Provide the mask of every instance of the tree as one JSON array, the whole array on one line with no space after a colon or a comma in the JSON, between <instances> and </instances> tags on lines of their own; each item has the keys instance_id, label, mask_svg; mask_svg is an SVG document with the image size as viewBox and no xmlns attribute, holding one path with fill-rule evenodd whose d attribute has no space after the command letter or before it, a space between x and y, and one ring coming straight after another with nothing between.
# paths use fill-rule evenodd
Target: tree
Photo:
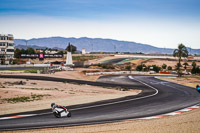
<instances>
[{"instance_id":1,"label":"tree","mask_svg":"<svg viewBox=\"0 0 200 133\"><path fill-rule=\"evenodd\" d=\"M153 71L157 72L158 73L161 69L161 67L154 65L152 65L153 69Z\"/></svg>"},{"instance_id":2,"label":"tree","mask_svg":"<svg viewBox=\"0 0 200 133\"><path fill-rule=\"evenodd\" d=\"M182 65L184 65L184 69L186 70L188 65L188 63L186 62Z\"/></svg>"},{"instance_id":3,"label":"tree","mask_svg":"<svg viewBox=\"0 0 200 133\"><path fill-rule=\"evenodd\" d=\"M26 51L27 54L35 54L35 50L32 48L28 48Z\"/></svg>"},{"instance_id":4,"label":"tree","mask_svg":"<svg viewBox=\"0 0 200 133\"><path fill-rule=\"evenodd\" d=\"M25 50L23 49L21 49L21 50L17 48L14 52L15 59L16 58L18 58L22 55L20 54L35 54L35 50L33 48L29 48Z\"/></svg>"},{"instance_id":5,"label":"tree","mask_svg":"<svg viewBox=\"0 0 200 133\"><path fill-rule=\"evenodd\" d=\"M179 63L178 62L176 66L175 64L175 69L177 70L181 67L183 66Z\"/></svg>"},{"instance_id":6,"label":"tree","mask_svg":"<svg viewBox=\"0 0 200 133\"><path fill-rule=\"evenodd\" d=\"M181 61L182 57L188 57L188 51L186 47L184 46L186 45L180 44L178 45L178 49L176 49L173 51L173 55L174 57L178 57L178 61L177 65L178 75L180 78L181 74L180 68L181 66Z\"/></svg>"},{"instance_id":7,"label":"tree","mask_svg":"<svg viewBox=\"0 0 200 133\"><path fill-rule=\"evenodd\" d=\"M165 65L164 63L162 66L162 69L166 69L167 67L166 63Z\"/></svg>"},{"instance_id":8,"label":"tree","mask_svg":"<svg viewBox=\"0 0 200 133\"><path fill-rule=\"evenodd\" d=\"M197 66L196 63L197 62L192 62L193 69L192 67L191 73L194 74L199 73L200 69L199 71L199 67L195 67Z\"/></svg>"},{"instance_id":9,"label":"tree","mask_svg":"<svg viewBox=\"0 0 200 133\"><path fill-rule=\"evenodd\" d=\"M200 74L200 68L198 67L196 67L196 73L199 74Z\"/></svg>"},{"instance_id":10,"label":"tree","mask_svg":"<svg viewBox=\"0 0 200 133\"><path fill-rule=\"evenodd\" d=\"M145 69L146 67L146 65L144 64L140 64L142 65L138 65L136 68L136 71L142 71L144 67Z\"/></svg>"},{"instance_id":11,"label":"tree","mask_svg":"<svg viewBox=\"0 0 200 133\"><path fill-rule=\"evenodd\" d=\"M21 53L21 50L17 48L18 49L15 49L14 53L14 57L17 58L19 58Z\"/></svg>"},{"instance_id":12,"label":"tree","mask_svg":"<svg viewBox=\"0 0 200 133\"><path fill-rule=\"evenodd\" d=\"M196 62L192 62L193 69L194 68L196 67Z\"/></svg>"},{"instance_id":13,"label":"tree","mask_svg":"<svg viewBox=\"0 0 200 133\"><path fill-rule=\"evenodd\" d=\"M172 67L170 66L168 66L168 70L172 70Z\"/></svg>"},{"instance_id":14,"label":"tree","mask_svg":"<svg viewBox=\"0 0 200 133\"><path fill-rule=\"evenodd\" d=\"M73 53L77 50L77 47L69 43L69 44L65 50L70 51Z\"/></svg>"}]
</instances>

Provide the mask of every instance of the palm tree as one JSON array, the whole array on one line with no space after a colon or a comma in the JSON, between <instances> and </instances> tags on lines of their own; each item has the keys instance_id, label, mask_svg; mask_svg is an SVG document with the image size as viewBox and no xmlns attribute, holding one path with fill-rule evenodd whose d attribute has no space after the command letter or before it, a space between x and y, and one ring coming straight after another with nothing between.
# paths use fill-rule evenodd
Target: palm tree
<instances>
[{"instance_id":1,"label":"palm tree","mask_svg":"<svg viewBox=\"0 0 200 133\"><path fill-rule=\"evenodd\" d=\"M177 65L178 69L177 67L178 71L178 75L180 78L181 74L180 70L181 64L181 58L184 57L188 57L188 51L186 47L184 46L186 45L180 44L178 45L178 49L175 49L173 53L174 58L175 57L178 57L178 64L180 65Z\"/></svg>"}]
</instances>

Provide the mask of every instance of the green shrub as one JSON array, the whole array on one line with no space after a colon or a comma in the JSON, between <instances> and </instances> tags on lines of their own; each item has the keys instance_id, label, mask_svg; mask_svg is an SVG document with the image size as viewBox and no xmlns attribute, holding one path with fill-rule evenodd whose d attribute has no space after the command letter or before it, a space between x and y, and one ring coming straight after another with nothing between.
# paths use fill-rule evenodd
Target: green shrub
<instances>
[{"instance_id":1,"label":"green shrub","mask_svg":"<svg viewBox=\"0 0 200 133\"><path fill-rule=\"evenodd\" d=\"M131 70L131 66L129 65L124 68L129 71Z\"/></svg>"},{"instance_id":2,"label":"green shrub","mask_svg":"<svg viewBox=\"0 0 200 133\"><path fill-rule=\"evenodd\" d=\"M146 69L146 65L144 64L140 64L142 65L138 65L136 68L136 71L142 71L144 66Z\"/></svg>"},{"instance_id":3,"label":"green shrub","mask_svg":"<svg viewBox=\"0 0 200 133\"><path fill-rule=\"evenodd\" d=\"M152 65L153 69L153 71L157 72L158 73L161 69L161 67L154 65Z\"/></svg>"},{"instance_id":4,"label":"green shrub","mask_svg":"<svg viewBox=\"0 0 200 133\"><path fill-rule=\"evenodd\" d=\"M168 66L168 70L172 70L172 67L170 66Z\"/></svg>"},{"instance_id":5,"label":"green shrub","mask_svg":"<svg viewBox=\"0 0 200 133\"><path fill-rule=\"evenodd\" d=\"M3 101L7 101L9 103L13 103L22 102L26 102L29 101L27 102L32 101L30 98L31 97L26 97L24 96L22 97L8 98L4 98Z\"/></svg>"},{"instance_id":6,"label":"green shrub","mask_svg":"<svg viewBox=\"0 0 200 133\"><path fill-rule=\"evenodd\" d=\"M42 70L43 69L39 69L35 68L36 69L25 69L24 72L29 73L37 73L38 70Z\"/></svg>"},{"instance_id":7,"label":"green shrub","mask_svg":"<svg viewBox=\"0 0 200 133\"><path fill-rule=\"evenodd\" d=\"M194 65L191 71L192 74L200 74L200 68L195 66Z\"/></svg>"},{"instance_id":8,"label":"green shrub","mask_svg":"<svg viewBox=\"0 0 200 133\"><path fill-rule=\"evenodd\" d=\"M166 63L165 65L164 63L162 66L163 69L166 69L167 67Z\"/></svg>"}]
</instances>

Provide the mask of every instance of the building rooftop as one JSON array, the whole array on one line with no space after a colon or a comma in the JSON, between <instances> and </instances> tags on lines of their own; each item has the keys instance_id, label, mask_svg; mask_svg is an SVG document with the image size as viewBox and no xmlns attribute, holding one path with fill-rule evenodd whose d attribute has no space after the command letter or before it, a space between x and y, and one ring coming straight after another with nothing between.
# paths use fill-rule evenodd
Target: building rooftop
<instances>
[{"instance_id":1,"label":"building rooftop","mask_svg":"<svg viewBox=\"0 0 200 133\"><path fill-rule=\"evenodd\" d=\"M13 37L13 35L11 34L0 34L0 36L4 36Z\"/></svg>"}]
</instances>

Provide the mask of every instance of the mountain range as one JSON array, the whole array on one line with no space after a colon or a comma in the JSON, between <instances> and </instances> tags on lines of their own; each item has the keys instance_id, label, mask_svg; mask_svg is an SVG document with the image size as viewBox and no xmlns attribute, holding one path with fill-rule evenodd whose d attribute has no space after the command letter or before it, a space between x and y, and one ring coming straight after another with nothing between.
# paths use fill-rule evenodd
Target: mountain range
<instances>
[{"instance_id":1,"label":"mountain range","mask_svg":"<svg viewBox=\"0 0 200 133\"><path fill-rule=\"evenodd\" d=\"M174 49L168 48L159 48L151 45L133 42L125 41L120 41L111 39L93 38L82 37L80 38L74 38L54 37L49 37L47 38L35 38L28 40L27 44L29 48L30 47L40 49L50 48L55 49L64 49L68 46L68 42L69 43L77 47L78 50L81 50L83 48L90 52L124 52L137 53L156 54L173 54ZM14 41L15 43L15 47L18 48L26 48L26 40L24 39L16 39ZM192 49L188 48L188 51L193 54L200 54L200 49Z\"/></svg>"}]
</instances>

